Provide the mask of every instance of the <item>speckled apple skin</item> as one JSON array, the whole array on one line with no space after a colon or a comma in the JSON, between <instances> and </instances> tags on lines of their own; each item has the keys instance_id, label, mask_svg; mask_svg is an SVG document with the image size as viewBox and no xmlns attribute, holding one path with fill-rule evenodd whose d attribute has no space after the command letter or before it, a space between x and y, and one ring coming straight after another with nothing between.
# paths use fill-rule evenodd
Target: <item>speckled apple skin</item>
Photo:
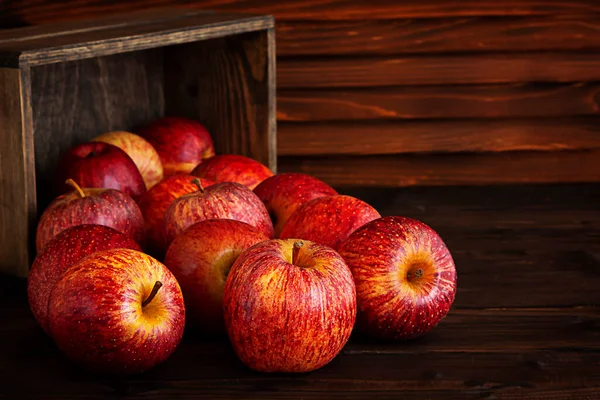
<instances>
[{"instance_id":1,"label":"speckled apple skin","mask_svg":"<svg viewBox=\"0 0 600 400\"><path fill-rule=\"evenodd\" d=\"M113 249L98 252L81 260L67 271L56 284L51 293L49 307L49 325L51 334L58 347L73 361L95 371L113 374L126 374L143 372L166 360L177 348L182 338L185 321L185 309L183 297L176 279L168 269L155 259L143 253L127 249ZM142 308L142 303L150 294L156 281L160 281L163 285L149 304Z\"/></svg>"},{"instance_id":2,"label":"speckled apple skin","mask_svg":"<svg viewBox=\"0 0 600 400\"><path fill-rule=\"evenodd\" d=\"M163 117L135 132L150 142L159 154L163 167L164 178L179 174L188 174L204 159L214 156L214 146L212 137L206 128L200 123L196 121L179 117Z\"/></svg>"},{"instance_id":3,"label":"speckled apple skin","mask_svg":"<svg viewBox=\"0 0 600 400\"><path fill-rule=\"evenodd\" d=\"M71 266L83 258L98 251L116 248L126 248L141 251L139 245L132 239L126 235L112 228L106 226L86 224L68 228L52 239L41 254L36 257L29 272L27 285L29 304L35 319L48 334L47 312L50 292L63 273Z\"/></svg>"},{"instance_id":4,"label":"speckled apple skin","mask_svg":"<svg viewBox=\"0 0 600 400\"><path fill-rule=\"evenodd\" d=\"M37 226L36 237L36 248L38 255L53 237L69 227L85 224L93 224L109 226L127 235L136 241L143 248L145 244L144 221L141 211L135 201L128 195L120 191L112 189L84 188L85 197L81 197L76 190L55 198L41 216Z\"/></svg>"},{"instance_id":5,"label":"speckled apple skin","mask_svg":"<svg viewBox=\"0 0 600 400\"><path fill-rule=\"evenodd\" d=\"M118 147L104 142L88 142L74 146L61 156L56 175L57 187L61 188L61 194L71 191L71 187L65 184L66 179L72 179L82 187L91 188L103 188L120 190L136 200L147 190L144 180L134 161L122 150Z\"/></svg>"},{"instance_id":6,"label":"speckled apple skin","mask_svg":"<svg viewBox=\"0 0 600 400\"><path fill-rule=\"evenodd\" d=\"M409 218L390 216L370 222L353 233L340 247L339 252L352 271L356 285L357 292L358 312L357 329L374 337L386 339L406 339L418 337L432 330L448 313L454 300L457 286L457 274L453 259L446 245L435 231L422 222ZM411 265L429 265L419 284L411 284L407 279L407 273Z\"/></svg>"},{"instance_id":7,"label":"speckled apple skin","mask_svg":"<svg viewBox=\"0 0 600 400\"><path fill-rule=\"evenodd\" d=\"M223 294L226 278L232 265L242 252L254 245L270 238L250 225L239 221L224 219L215 219L202 221L193 225L175 239L169 248L164 261L165 265L172 271L181 286L185 301L188 326L193 326L206 333L216 334L225 332L223 317Z\"/></svg>"},{"instance_id":8,"label":"speckled apple skin","mask_svg":"<svg viewBox=\"0 0 600 400\"><path fill-rule=\"evenodd\" d=\"M355 288L351 273L341 257L331 248L307 241L300 250L297 265L291 264L294 240L274 239L257 244L245 251L235 262L226 281L223 304L226 329L234 350L243 363L255 370L263 372L283 372L296 373L312 371L325 366L340 352L350 337L356 318L356 299Z\"/></svg>"},{"instance_id":9,"label":"speckled apple skin","mask_svg":"<svg viewBox=\"0 0 600 400\"><path fill-rule=\"evenodd\" d=\"M352 196L342 195L335 195L314 199L300 206L291 216L281 231L280 238L299 238L312 241L326 245L336 250L341 243L353 232L366 223L381 217L377 210L365 202Z\"/></svg>"},{"instance_id":10,"label":"speckled apple skin","mask_svg":"<svg viewBox=\"0 0 600 400\"><path fill-rule=\"evenodd\" d=\"M262 200L273 219L275 237L279 236L284 225L296 209L305 203L316 198L338 194L333 188L322 181L309 175L298 173L283 173L272 176L266 179L254 188L254 192Z\"/></svg>"},{"instance_id":11,"label":"speckled apple skin","mask_svg":"<svg viewBox=\"0 0 600 400\"><path fill-rule=\"evenodd\" d=\"M269 214L261 200L248 188L238 183L232 182L222 182L210 186L201 191L182 196L172 202L165 212L165 236L168 244L190 226L198 222L209 219L231 219L245 222L253 226L270 238L273 238L273 227Z\"/></svg>"},{"instance_id":12,"label":"speckled apple skin","mask_svg":"<svg viewBox=\"0 0 600 400\"><path fill-rule=\"evenodd\" d=\"M148 190L163 179L163 167L159 155L152 145L146 140L140 136L130 132L122 131L114 131L105 133L93 139L93 141L111 144L118 147L126 153L133 161L136 165L144 181L146 189Z\"/></svg>"},{"instance_id":13,"label":"speckled apple skin","mask_svg":"<svg viewBox=\"0 0 600 400\"><path fill-rule=\"evenodd\" d=\"M178 174L163 180L141 196L138 202L141 211L144 218L146 239L147 241L146 249L148 253L160 259L164 257L168 246L165 237L165 229L164 220L165 212L169 205L176 199L186 194L194 193L199 188L191 181L198 178L188 174ZM215 183L205 179L200 179L202 186L206 188Z\"/></svg>"},{"instance_id":14,"label":"speckled apple skin","mask_svg":"<svg viewBox=\"0 0 600 400\"><path fill-rule=\"evenodd\" d=\"M247 187L252 190L260 183L269 177L273 176L273 172L266 166L251 158L239 155L231 154L224 154L214 156L205 160L196 167L190 174L217 182L237 182Z\"/></svg>"}]
</instances>

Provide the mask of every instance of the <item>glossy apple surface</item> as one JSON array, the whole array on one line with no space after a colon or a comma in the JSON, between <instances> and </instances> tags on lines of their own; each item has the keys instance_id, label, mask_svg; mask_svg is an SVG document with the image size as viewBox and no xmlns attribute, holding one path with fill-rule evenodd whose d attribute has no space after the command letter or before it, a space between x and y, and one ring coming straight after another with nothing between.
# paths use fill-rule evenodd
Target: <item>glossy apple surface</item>
<instances>
[{"instance_id":1,"label":"glossy apple surface","mask_svg":"<svg viewBox=\"0 0 600 400\"><path fill-rule=\"evenodd\" d=\"M163 179L163 167L159 155L152 145L148 141L136 134L124 131L116 131L103 134L93 139L93 141L111 144L118 147L126 153L133 161L136 165L144 181L146 189L148 190Z\"/></svg>"},{"instance_id":2,"label":"glossy apple surface","mask_svg":"<svg viewBox=\"0 0 600 400\"><path fill-rule=\"evenodd\" d=\"M378 338L391 339L406 339L420 336L430 331L447 315L455 298L457 279L455 265L448 249L438 234L427 225L414 219L392 216L372 221L354 232L341 246L339 252L352 271L357 288L358 317L357 328L366 333Z\"/></svg>"},{"instance_id":3,"label":"glossy apple surface","mask_svg":"<svg viewBox=\"0 0 600 400\"><path fill-rule=\"evenodd\" d=\"M232 265L242 252L248 248L258 243L269 239L266 235L250 225L239 221L224 219L214 219L202 221L193 225L186 230L173 241L169 248L164 261L165 265L172 271L180 284L185 300L188 325L211 334L224 332L223 311L223 294L226 278Z\"/></svg>"},{"instance_id":4,"label":"glossy apple surface","mask_svg":"<svg viewBox=\"0 0 600 400\"><path fill-rule=\"evenodd\" d=\"M64 230L73 226L87 224L105 225L125 234L133 239L143 248L145 243L144 222L142 214L138 206L132 198L123 192L112 189L86 188L81 189L75 182L71 181L75 189L58 197L52 201L42 214L38 223L36 233L36 250L39 255L50 240Z\"/></svg>"},{"instance_id":5,"label":"glossy apple surface","mask_svg":"<svg viewBox=\"0 0 600 400\"><path fill-rule=\"evenodd\" d=\"M194 169L191 174L200 177L217 182L236 182L253 189L260 183L269 177L273 176L273 172L266 166L251 158L239 155L231 154L224 154L214 156L205 160Z\"/></svg>"},{"instance_id":6,"label":"glossy apple surface","mask_svg":"<svg viewBox=\"0 0 600 400\"><path fill-rule=\"evenodd\" d=\"M178 117L163 117L138 130L137 133L151 143L158 153L161 159L165 178L177 174L188 174L204 159L211 157L215 154L213 140L210 134L202 124L196 121L190 119Z\"/></svg>"},{"instance_id":7,"label":"glossy apple surface","mask_svg":"<svg viewBox=\"0 0 600 400\"><path fill-rule=\"evenodd\" d=\"M189 227L198 222L209 219L231 219L248 223L270 238L273 238L273 227L268 213L262 201L248 188L238 183L232 182L224 182L214 184L206 188L200 187L198 191L180 197L172 202L165 212L165 237L168 244Z\"/></svg>"},{"instance_id":8,"label":"glossy apple surface","mask_svg":"<svg viewBox=\"0 0 600 400\"><path fill-rule=\"evenodd\" d=\"M280 234L280 238L298 238L317 242L331 247L337 250L338 246L354 231L366 223L381 217L379 213L371 206L365 202L352 196L342 195L333 195L335 196L320 197L312 200L297 208L284 226Z\"/></svg>"},{"instance_id":9,"label":"glossy apple surface","mask_svg":"<svg viewBox=\"0 0 600 400\"><path fill-rule=\"evenodd\" d=\"M274 227L275 237L279 236L284 225L296 209L305 203L319 197L329 196L338 194L333 188L322 181L309 175L298 173L282 173L267 178L254 188L254 192L262 200L270 214Z\"/></svg>"},{"instance_id":10,"label":"glossy apple surface","mask_svg":"<svg viewBox=\"0 0 600 400\"><path fill-rule=\"evenodd\" d=\"M74 362L96 371L113 374L126 374L143 372L166 360L178 346L182 338L185 321L185 308L182 293L174 276L164 265L146 254L131 249L113 249L97 252L81 260L70 268L59 280L52 291L49 302L48 317L50 332L58 347Z\"/></svg>"},{"instance_id":11,"label":"glossy apple surface","mask_svg":"<svg viewBox=\"0 0 600 400\"><path fill-rule=\"evenodd\" d=\"M356 319L356 299L355 288L351 273L341 257L331 248L307 241L285 240L275 239L257 244L241 254L232 267L226 282L223 302L226 329L234 350L243 363L255 370L265 372L308 372L322 367L331 361L342 349L350 337ZM303 246L294 250L295 242Z\"/></svg>"},{"instance_id":12,"label":"glossy apple surface","mask_svg":"<svg viewBox=\"0 0 600 400\"><path fill-rule=\"evenodd\" d=\"M143 178L133 160L122 150L116 146L107 143L97 142L90 142L74 146L61 156L57 174L57 185L62 188L61 193L71 190L63 183L70 178L77 182L81 187L92 188L106 188L119 190L127 194L136 200L146 189Z\"/></svg>"},{"instance_id":13,"label":"glossy apple surface","mask_svg":"<svg viewBox=\"0 0 600 400\"><path fill-rule=\"evenodd\" d=\"M116 248L126 248L141 251L139 245L128 236L112 228L100 225L87 224L74 226L63 231L52 239L45 248L43 252L36 257L29 272L27 284L29 304L35 319L48 334L47 312L50 292L62 274L71 266L81 259L98 251Z\"/></svg>"},{"instance_id":14,"label":"glossy apple surface","mask_svg":"<svg viewBox=\"0 0 600 400\"><path fill-rule=\"evenodd\" d=\"M186 174L179 174L165 179L141 196L138 202L139 207L143 215L144 219L147 244L146 248L151 255L162 259L167 249L167 244L164 236L165 230L164 220L165 212L171 203L176 199L186 194L192 193L198 190L198 186L192 182L196 177ZM206 188L214 183L201 178L201 185Z\"/></svg>"}]
</instances>

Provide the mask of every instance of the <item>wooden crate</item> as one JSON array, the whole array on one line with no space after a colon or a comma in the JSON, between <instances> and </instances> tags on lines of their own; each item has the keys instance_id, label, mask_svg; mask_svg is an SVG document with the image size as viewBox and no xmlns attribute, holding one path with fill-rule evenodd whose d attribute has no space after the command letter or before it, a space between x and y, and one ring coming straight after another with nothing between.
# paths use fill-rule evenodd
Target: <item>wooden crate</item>
<instances>
[{"instance_id":1,"label":"wooden crate","mask_svg":"<svg viewBox=\"0 0 600 400\"><path fill-rule=\"evenodd\" d=\"M181 9L160 9L102 19L15 29L0 33L0 271L25 277L35 254L33 242L38 217L52 199L52 177L61 153L71 146L86 141L103 132L120 129L132 129L165 115L176 115L196 119L206 124L214 139L217 153L235 153L250 156L276 170L274 19L270 16L250 16Z\"/></svg>"}]
</instances>

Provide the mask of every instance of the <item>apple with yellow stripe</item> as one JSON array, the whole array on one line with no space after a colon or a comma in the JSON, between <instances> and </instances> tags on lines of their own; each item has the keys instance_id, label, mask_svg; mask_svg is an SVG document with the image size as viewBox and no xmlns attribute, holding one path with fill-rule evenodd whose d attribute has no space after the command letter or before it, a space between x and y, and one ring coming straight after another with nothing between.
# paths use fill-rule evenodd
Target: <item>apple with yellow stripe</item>
<instances>
[{"instance_id":1,"label":"apple with yellow stripe","mask_svg":"<svg viewBox=\"0 0 600 400\"><path fill-rule=\"evenodd\" d=\"M371 336L386 339L406 339L418 337L432 330L448 313L454 300L457 286L457 275L455 265L449 250L439 235L431 228L418 220L395 216L388 216L369 222L351 234L338 250L350 268L356 285L358 310L357 329Z\"/></svg>"},{"instance_id":2,"label":"apple with yellow stripe","mask_svg":"<svg viewBox=\"0 0 600 400\"><path fill-rule=\"evenodd\" d=\"M149 142L140 136L130 132L124 131L111 131L103 134L93 139L94 142L104 142L118 147L126 153L133 161L137 167L143 179L147 191L163 179L163 166L159 154Z\"/></svg>"},{"instance_id":3,"label":"apple with yellow stripe","mask_svg":"<svg viewBox=\"0 0 600 400\"><path fill-rule=\"evenodd\" d=\"M183 297L178 283L172 273L162 264L155 259L139 251L128 249L111 249L97 252L81 260L65 272L55 286L50 296L48 311L48 319L50 332L58 347L72 360L78 364L99 372L117 374L139 373L147 370L166 360L177 348L182 338L185 321L185 310Z\"/></svg>"},{"instance_id":4,"label":"apple with yellow stripe","mask_svg":"<svg viewBox=\"0 0 600 400\"><path fill-rule=\"evenodd\" d=\"M274 239L256 244L241 254L232 267L225 284L223 303L226 330L233 347L240 360L254 370L265 372L308 372L325 366L340 352L350 337L356 318L356 294L351 272L339 254L329 247L308 241Z\"/></svg>"}]
</instances>

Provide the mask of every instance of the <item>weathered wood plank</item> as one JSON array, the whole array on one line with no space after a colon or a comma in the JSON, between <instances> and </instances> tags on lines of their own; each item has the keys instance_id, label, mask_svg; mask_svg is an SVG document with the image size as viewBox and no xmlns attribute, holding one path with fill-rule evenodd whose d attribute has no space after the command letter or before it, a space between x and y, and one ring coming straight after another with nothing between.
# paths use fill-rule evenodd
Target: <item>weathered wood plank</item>
<instances>
[{"instance_id":1,"label":"weathered wood plank","mask_svg":"<svg viewBox=\"0 0 600 400\"><path fill-rule=\"evenodd\" d=\"M353 155L371 155L413 153L491 152L520 151L546 151L594 149L600 147L600 120L592 119L569 119L563 120L546 119L542 120L475 120L391 122L387 123L373 122L303 123L291 123L279 124L278 154L282 156Z\"/></svg>"},{"instance_id":2,"label":"weathered wood plank","mask_svg":"<svg viewBox=\"0 0 600 400\"><path fill-rule=\"evenodd\" d=\"M366 2L358 0L317 0L309 2L301 0L294 0L283 3L273 0L258 1L250 0L233 0L225 2L218 0L189 1L185 0L133 0L125 2L114 2L107 0L79 0L74 8L71 2L60 2L48 0L24 1L6 1L0 9L6 16L4 20L0 18L0 26L16 19L36 24L51 21L66 20L166 5L181 5L219 11L235 11L259 14L273 14L278 20L364 20L367 15L369 19L385 20L396 18L433 18L453 16L463 17L482 16L560 15L577 13L588 14L600 12L600 6L595 0L576 0L572 1L556 0L503 0L499 1L459 0L415 0L399 2L384 0Z\"/></svg>"},{"instance_id":3,"label":"weathered wood plank","mask_svg":"<svg viewBox=\"0 0 600 400\"><path fill-rule=\"evenodd\" d=\"M344 58L310 59L282 58L278 63L278 88L326 88L371 87L401 85L428 85L473 84L528 82L575 82L600 80L600 54L588 53L517 53L500 55L481 54L471 55L426 56L366 58Z\"/></svg>"},{"instance_id":4,"label":"weathered wood plank","mask_svg":"<svg viewBox=\"0 0 600 400\"><path fill-rule=\"evenodd\" d=\"M466 118L559 117L582 115L600 115L600 85L592 82L568 84L531 84L440 86L403 87L351 89L280 90L278 94L278 120L283 121L387 120L402 119Z\"/></svg>"},{"instance_id":5,"label":"weathered wood plank","mask_svg":"<svg viewBox=\"0 0 600 400\"><path fill-rule=\"evenodd\" d=\"M28 246L35 230L35 222L32 215L36 207L36 189L33 174L27 174L33 167L32 117L31 112L29 84L30 75L29 70L23 70L0 68L0 137L0 271L19 276L27 276L31 260L28 251Z\"/></svg>"},{"instance_id":6,"label":"weathered wood plank","mask_svg":"<svg viewBox=\"0 0 600 400\"><path fill-rule=\"evenodd\" d=\"M248 32L271 29L274 24L273 18L266 16L245 16L188 11L179 16L166 13L164 17L148 20L148 13L142 13L142 20L135 23L107 23L107 18L101 18L98 22L90 21L88 28L70 29L71 25L79 23L68 22L50 28L48 34L40 34L25 38L19 38L17 33L12 35L17 37L0 40L0 64L12 61L12 58L2 58L4 54L20 53L19 62L34 66L101 56L197 41ZM133 13L129 17L134 20L137 14ZM29 28L23 28L26 34Z\"/></svg>"},{"instance_id":7,"label":"weathered wood plank","mask_svg":"<svg viewBox=\"0 0 600 400\"><path fill-rule=\"evenodd\" d=\"M526 152L487 154L466 154L398 156L399 155L354 157L350 156L300 157L279 157L278 164L280 172L297 171L313 175L334 185L397 186L428 185L467 185L558 182L600 182L600 151L571 151L566 152Z\"/></svg>"},{"instance_id":8,"label":"weathered wood plank","mask_svg":"<svg viewBox=\"0 0 600 400\"><path fill-rule=\"evenodd\" d=\"M598 355L593 349L581 350L571 347L525 351L487 352L447 352L427 353L410 350L415 344L407 343L386 345L388 349L403 349L399 352L375 351L364 354L361 350L365 347L350 343L343 352L324 368L309 374L293 375L265 375L250 370L241 364L225 340L184 340L181 346L167 362L148 373L129 377L111 377L94 375L78 369L55 349L49 340L29 331L19 337L4 335L20 345L5 349L5 357L12 364L0 364L0 376L14 383L0 389L7 397L24 396L37 399L75 399L85 394L85 398L100 399L120 397L143 397L149 399L163 399L175 397L185 399L208 398L374 398L409 398L477 399L486 397L548 399L583 398L600 389L600 378L597 367ZM31 385L31 378L17 372L31 370L37 384ZM574 397L563 397L567 392Z\"/></svg>"},{"instance_id":9,"label":"weathered wood plank","mask_svg":"<svg viewBox=\"0 0 600 400\"><path fill-rule=\"evenodd\" d=\"M579 14L577 15L562 15L491 18L477 16L458 18L424 19L402 18L378 21L361 19L353 21L284 21L277 24L278 52L279 56L350 55L390 55L423 53L504 52L554 50L579 50L600 48L600 16L595 14Z\"/></svg>"}]
</instances>

